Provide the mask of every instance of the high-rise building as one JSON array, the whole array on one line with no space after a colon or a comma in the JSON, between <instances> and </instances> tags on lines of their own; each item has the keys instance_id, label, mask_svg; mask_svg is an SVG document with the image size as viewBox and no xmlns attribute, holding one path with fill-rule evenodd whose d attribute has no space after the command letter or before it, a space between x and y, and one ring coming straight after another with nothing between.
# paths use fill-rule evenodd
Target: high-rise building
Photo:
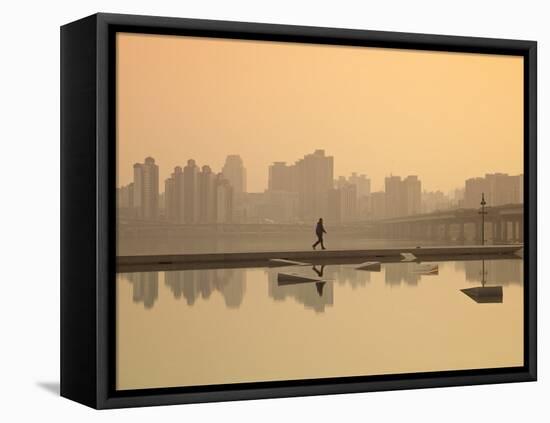
<instances>
[{"instance_id":1,"label":"high-rise building","mask_svg":"<svg viewBox=\"0 0 550 423\"><path fill-rule=\"evenodd\" d=\"M504 173L496 173L494 174L486 174L485 177L488 191L486 201L491 205L495 206L509 204L518 204L523 202L523 175L512 176Z\"/></svg>"},{"instance_id":2,"label":"high-rise building","mask_svg":"<svg viewBox=\"0 0 550 423\"><path fill-rule=\"evenodd\" d=\"M134 182L127 185L118 188L117 193L117 207L120 209L128 209L133 208L134 202L133 196L134 186Z\"/></svg>"},{"instance_id":3,"label":"high-rise building","mask_svg":"<svg viewBox=\"0 0 550 423\"><path fill-rule=\"evenodd\" d=\"M317 219L325 215L327 211L329 191L333 189L334 160L332 156L325 156L325 150L316 150L313 154L309 154L295 163L296 168L295 177L297 179L296 188L299 195L299 213L301 218L305 220Z\"/></svg>"},{"instance_id":4,"label":"high-rise building","mask_svg":"<svg viewBox=\"0 0 550 423\"><path fill-rule=\"evenodd\" d=\"M465 181L464 208L478 208L480 204L482 192L485 196L485 200L488 206L496 206L508 204L518 204L523 203L523 174L515 175L510 175L503 173L496 173L492 174L486 174L485 177L470 178Z\"/></svg>"},{"instance_id":5,"label":"high-rise building","mask_svg":"<svg viewBox=\"0 0 550 423\"><path fill-rule=\"evenodd\" d=\"M370 195L371 186L371 182L369 178L364 174L359 175L356 173L354 171L348 179L349 183L356 186L357 198L361 198Z\"/></svg>"},{"instance_id":6,"label":"high-rise building","mask_svg":"<svg viewBox=\"0 0 550 423\"><path fill-rule=\"evenodd\" d=\"M268 190L273 191L285 191L289 192L293 191L293 166L289 166L284 162L275 162L269 167L268 184Z\"/></svg>"},{"instance_id":7,"label":"high-rise building","mask_svg":"<svg viewBox=\"0 0 550 423\"><path fill-rule=\"evenodd\" d=\"M159 171L157 166L153 158L147 157L143 163L138 163L134 164L134 191L133 195L134 203L134 207L136 211L137 217L145 219L156 219L158 216L158 207L159 185L158 175Z\"/></svg>"},{"instance_id":8,"label":"high-rise building","mask_svg":"<svg viewBox=\"0 0 550 423\"><path fill-rule=\"evenodd\" d=\"M183 172L181 166L176 166L173 172L169 178L165 180L165 204L166 210L165 214L168 221L176 223L183 223Z\"/></svg>"},{"instance_id":9,"label":"high-rise building","mask_svg":"<svg viewBox=\"0 0 550 423\"><path fill-rule=\"evenodd\" d=\"M357 201L356 186L348 183L338 188L335 188L329 191L328 198L328 205L327 216L328 220L337 223L344 223L356 220L357 216Z\"/></svg>"},{"instance_id":10,"label":"high-rise building","mask_svg":"<svg viewBox=\"0 0 550 423\"><path fill-rule=\"evenodd\" d=\"M199 213L198 177L199 169L194 159L189 159L183 170L183 219L186 224L198 223Z\"/></svg>"},{"instance_id":11,"label":"high-rise building","mask_svg":"<svg viewBox=\"0 0 550 423\"><path fill-rule=\"evenodd\" d=\"M129 184L121 187L117 189L117 213L119 218L136 218L136 211L134 208L134 184L133 182Z\"/></svg>"},{"instance_id":12,"label":"high-rise building","mask_svg":"<svg viewBox=\"0 0 550 423\"><path fill-rule=\"evenodd\" d=\"M234 192L232 187L228 180L224 176L223 174L217 174L215 183L216 191L216 223L228 223L233 221L233 204Z\"/></svg>"},{"instance_id":13,"label":"high-rise building","mask_svg":"<svg viewBox=\"0 0 550 423\"><path fill-rule=\"evenodd\" d=\"M470 178L465 181L464 208L479 208L482 194L486 192L488 188L486 181L483 177L478 177L474 178Z\"/></svg>"},{"instance_id":14,"label":"high-rise building","mask_svg":"<svg viewBox=\"0 0 550 423\"><path fill-rule=\"evenodd\" d=\"M390 176L385 178L385 185L386 217L390 218L395 217L404 216L404 198L403 194L401 177L397 176Z\"/></svg>"},{"instance_id":15,"label":"high-rise building","mask_svg":"<svg viewBox=\"0 0 550 423\"><path fill-rule=\"evenodd\" d=\"M239 194L247 192L247 175L246 168L244 167L242 158L238 155L228 155L226 158L225 163L222 169L223 176L229 183L233 188L235 194Z\"/></svg>"},{"instance_id":16,"label":"high-rise building","mask_svg":"<svg viewBox=\"0 0 550 423\"><path fill-rule=\"evenodd\" d=\"M404 215L410 215L419 214L421 211L421 183L417 175L412 175L406 177L403 181L402 186L403 190L404 202Z\"/></svg>"},{"instance_id":17,"label":"high-rise building","mask_svg":"<svg viewBox=\"0 0 550 423\"><path fill-rule=\"evenodd\" d=\"M177 205L176 199L177 200L175 192L175 181L173 175L165 180L165 188L164 192L165 198L165 214L166 220L173 222L177 220L177 208L176 203Z\"/></svg>"},{"instance_id":18,"label":"high-rise building","mask_svg":"<svg viewBox=\"0 0 550 423\"><path fill-rule=\"evenodd\" d=\"M453 190L449 193L450 207L453 208L464 208L464 201L465 189L463 188L458 188Z\"/></svg>"},{"instance_id":19,"label":"high-rise building","mask_svg":"<svg viewBox=\"0 0 550 423\"><path fill-rule=\"evenodd\" d=\"M435 211L445 210L450 208L452 204L450 198L441 191L423 191L421 197L421 213L431 213Z\"/></svg>"},{"instance_id":20,"label":"high-rise building","mask_svg":"<svg viewBox=\"0 0 550 423\"><path fill-rule=\"evenodd\" d=\"M370 216L375 220L382 219L386 218L386 193L382 191L377 191L379 192L374 192L369 196L370 200Z\"/></svg>"},{"instance_id":21,"label":"high-rise building","mask_svg":"<svg viewBox=\"0 0 550 423\"><path fill-rule=\"evenodd\" d=\"M217 199L215 174L214 174L209 166L205 165L199 174L198 179L199 216L199 221L203 223L211 223L215 222L216 212L216 203Z\"/></svg>"},{"instance_id":22,"label":"high-rise building","mask_svg":"<svg viewBox=\"0 0 550 423\"><path fill-rule=\"evenodd\" d=\"M417 175L410 175L403 180L398 176L385 177L386 211L386 217L390 218L411 215L420 213L421 209L421 183Z\"/></svg>"}]
</instances>

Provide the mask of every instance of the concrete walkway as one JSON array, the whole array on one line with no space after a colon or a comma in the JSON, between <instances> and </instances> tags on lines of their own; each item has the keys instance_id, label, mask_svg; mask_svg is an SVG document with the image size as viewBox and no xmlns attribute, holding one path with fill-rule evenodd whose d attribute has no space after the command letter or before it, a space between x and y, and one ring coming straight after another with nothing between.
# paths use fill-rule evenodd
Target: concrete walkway
<instances>
[{"instance_id":1,"label":"concrete walkway","mask_svg":"<svg viewBox=\"0 0 550 423\"><path fill-rule=\"evenodd\" d=\"M242 267L260 267L269 266L269 259L282 259L321 264L358 263L370 260L389 262L398 262L403 260L402 253L411 253L420 261L469 260L488 258L514 258L523 249L523 244L513 244L515 245L461 246L452 246L396 248L365 249L359 250L283 251L236 253L189 254L175 255L157 255L117 256L117 271L132 271L221 268Z\"/></svg>"}]
</instances>

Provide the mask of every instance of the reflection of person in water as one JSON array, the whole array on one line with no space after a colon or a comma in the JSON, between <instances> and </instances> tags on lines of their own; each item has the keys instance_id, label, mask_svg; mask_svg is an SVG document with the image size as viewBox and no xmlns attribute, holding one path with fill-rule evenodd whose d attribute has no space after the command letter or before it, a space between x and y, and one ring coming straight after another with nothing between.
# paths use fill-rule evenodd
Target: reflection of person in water
<instances>
[{"instance_id":1,"label":"reflection of person in water","mask_svg":"<svg viewBox=\"0 0 550 423\"><path fill-rule=\"evenodd\" d=\"M316 265L312 265L312 269L319 277L323 277L323 274L325 266L324 263L319 270ZM324 295L323 294L323 289L326 282L324 281L323 281L316 282L316 288L319 295L320 296Z\"/></svg>"},{"instance_id":2,"label":"reflection of person in water","mask_svg":"<svg viewBox=\"0 0 550 423\"><path fill-rule=\"evenodd\" d=\"M323 274L325 266L326 265L322 264L320 269L317 269L317 265L313 265L312 268L312 269L319 277L323 277Z\"/></svg>"},{"instance_id":3,"label":"reflection of person in water","mask_svg":"<svg viewBox=\"0 0 550 423\"><path fill-rule=\"evenodd\" d=\"M325 285L326 282L322 281L323 282L318 282L315 284L316 286L317 291L319 296L322 296L323 294L323 289Z\"/></svg>"},{"instance_id":4,"label":"reflection of person in water","mask_svg":"<svg viewBox=\"0 0 550 423\"><path fill-rule=\"evenodd\" d=\"M323 220L321 217L317 223L315 232L318 239L312 246L315 251L317 244L321 244L322 249L325 250L326 249L323 242L323 234L327 233L323 225Z\"/></svg>"}]
</instances>

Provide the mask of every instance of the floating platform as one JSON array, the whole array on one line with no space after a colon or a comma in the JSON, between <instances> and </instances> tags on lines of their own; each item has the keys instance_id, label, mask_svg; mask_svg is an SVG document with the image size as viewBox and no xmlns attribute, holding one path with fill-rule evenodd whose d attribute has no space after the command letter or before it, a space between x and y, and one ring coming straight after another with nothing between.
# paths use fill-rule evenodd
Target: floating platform
<instances>
[{"instance_id":1,"label":"floating platform","mask_svg":"<svg viewBox=\"0 0 550 423\"><path fill-rule=\"evenodd\" d=\"M324 282L323 280L316 278L312 278L300 275L295 274L283 273L278 273L277 278L278 284L281 285L295 284L299 283Z\"/></svg>"},{"instance_id":2,"label":"floating platform","mask_svg":"<svg viewBox=\"0 0 550 423\"><path fill-rule=\"evenodd\" d=\"M356 270L360 270L371 271L380 272L381 270L381 263L378 261L369 261L362 263L356 267Z\"/></svg>"},{"instance_id":3,"label":"floating platform","mask_svg":"<svg viewBox=\"0 0 550 423\"><path fill-rule=\"evenodd\" d=\"M490 287L478 287L463 289L461 291L476 302L479 303L503 303L503 291L502 286L492 286Z\"/></svg>"},{"instance_id":4,"label":"floating platform","mask_svg":"<svg viewBox=\"0 0 550 423\"><path fill-rule=\"evenodd\" d=\"M413 270L412 274L413 273L423 275L438 275L439 266L436 264L419 264L417 268Z\"/></svg>"}]
</instances>

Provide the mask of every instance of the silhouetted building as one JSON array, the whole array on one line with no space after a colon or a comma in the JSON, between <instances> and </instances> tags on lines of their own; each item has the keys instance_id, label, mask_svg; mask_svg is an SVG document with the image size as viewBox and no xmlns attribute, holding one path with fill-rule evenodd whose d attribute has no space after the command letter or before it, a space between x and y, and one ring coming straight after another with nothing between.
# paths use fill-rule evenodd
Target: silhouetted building
<instances>
[{"instance_id":1,"label":"silhouetted building","mask_svg":"<svg viewBox=\"0 0 550 423\"><path fill-rule=\"evenodd\" d=\"M275 162L269 166L268 185L268 190L273 191L284 191L291 192L295 190L295 187L293 183L293 166L289 166L284 162Z\"/></svg>"},{"instance_id":2,"label":"silhouetted building","mask_svg":"<svg viewBox=\"0 0 550 423\"><path fill-rule=\"evenodd\" d=\"M247 192L247 176L246 169L243 164L242 158L238 155L228 155L222 170L223 177L228 181L233 188L235 194L239 194Z\"/></svg>"},{"instance_id":3,"label":"silhouetted building","mask_svg":"<svg viewBox=\"0 0 550 423\"><path fill-rule=\"evenodd\" d=\"M333 189L329 191L327 216L328 220L337 223L344 223L356 220L357 216L357 201L356 186L348 183L344 183L338 188Z\"/></svg>"},{"instance_id":4,"label":"silhouetted building","mask_svg":"<svg viewBox=\"0 0 550 423\"><path fill-rule=\"evenodd\" d=\"M117 189L117 211L119 218L136 217L136 212L134 208L134 183L130 183Z\"/></svg>"},{"instance_id":5,"label":"silhouetted building","mask_svg":"<svg viewBox=\"0 0 550 423\"><path fill-rule=\"evenodd\" d=\"M329 191L333 189L333 174L334 160L332 156L325 156L325 150L316 150L313 154L309 154L295 163L296 171L295 176L297 179L297 190L299 194L299 212L301 219L308 220L316 219L325 214L327 210Z\"/></svg>"},{"instance_id":6,"label":"silhouetted building","mask_svg":"<svg viewBox=\"0 0 550 423\"><path fill-rule=\"evenodd\" d=\"M487 189L487 185L485 179L481 177L477 177L465 180L465 187L464 208L477 208L479 207L482 195Z\"/></svg>"},{"instance_id":7,"label":"silhouetted building","mask_svg":"<svg viewBox=\"0 0 550 423\"><path fill-rule=\"evenodd\" d=\"M382 191L374 192L368 197L370 200L370 217L375 220L382 219L386 217L386 193Z\"/></svg>"},{"instance_id":8,"label":"silhouetted building","mask_svg":"<svg viewBox=\"0 0 550 423\"><path fill-rule=\"evenodd\" d=\"M183 170L183 212L184 222L187 224L197 223L199 215L199 202L198 185L199 169L194 159L189 159Z\"/></svg>"},{"instance_id":9,"label":"silhouetted building","mask_svg":"<svg viewBox=\"0 0 550 423\"><path fill-rule=\"evenodd\" d=\"M403 216L404 214L403 210L404 210L402 190L402 184L401 177L397 176L390 176L385 178L385 183L386 217L390 218L394 217Z\"/></svg>"},{"instance_id":10,"label":"silhouetted building","mask_svg":"<svg viewBox=\"0 0 550 423\"><path fill-rule=\"evenodd\" d=\"M358 175L357 173L353 172L346 182L353 185L356 187L356 194L358 199L362 198L366 196L370 195L371 189L371 182L369 178L364 174Z\"/></svg>"},{"instance_id":11,"label":"silhouetted building","mask_svg":"<svg viewBox=\"0 0 550 423\"><path fill-rule=\"evenodd\" d=\"M403 180L398 176L385 177L386 209L386 217L390 218L411 215L420 213L421 207L421 183L417 176L408 176Z\"/></svg>"},{"instance_id":12,"label":"silhouetted building","mask_svg":"<svg viewBox=\"0 0 550 423\"><path fill-rule=\"evenodd\" d=\"M181 167L177 166L169 178L165 180L165 195L166 219L171 222L178 223L183 223L183 172Z\"/></svg>"},{"instance_id":13,"label":"silhouetted building","mask_svg":"<svg viewBox=\"0 0 550 423\"><path fill-rule=\"evenodd\" d=\"M463 188L458 188L453 190L449 193L450 207L453 208L464 208L464 201L465 189Z\"/></svg>"},{"instance_id":14,"label":"silhouetted building","mask_svg":"<svg viewBox=\"0 0 550 423\"><path fill-rule=\"evenodd\" d=\"M157 166L153 158L147 157L144 163L138 163L134 164L134 169L133 182L134 186L133 191L133 204L137 217L144 219L156 219L158 216L158 207L159 185L158 175L159 171Z\"/></svg>"},{"instance_id":15,"label":"silhouetted building","mask_svg":"<svg viewBox=\"0 0 550 423\"><path fill-rule=\"evenodd\" d=\"M421 213L430 213L435 211L446 210L451 207L451 201L448 196L443 193L444 192L437 190L439 191L426 191L422 192L421 199Z\"/></svg>"},{"instance_id":16,"label":"silhouetted building","mask_svg":"<svg viewBox=\"0 0 550 423\"><path fill-rule=\"evenodd\" d=\"M117 207L122 208L129 208L133 207L133 188L135 184L131 183L127 185L118 188L117 193Z\"/></svg>"},{"instance_id":17,"label":"silhouetted building","mask_svg":"<svg viewBox=\"0 0 550 423\"><path fill-rule=\"evenodd\" d=\"M233 205L234 191L231 185L221 172L217 175L215 183L216 191L216 223L228 223L233 221Z\"/></svg>"},{"instance_id":18,"label":"silhouetted building","mask_svg":"<svg viewBox=\"0 0 550 423\"><path fill-rule=\"evenodd\" d=\"M216 177L213 173L210 167L205 165L199 174L198 187L199 209L199 221L203 223L214 223L216 220L217 204Z\"/></svg>"},{"instance_id":19,"label":"silhouetted building","mask_svg":"<svg viewBox=\"0 0 550 423\"><path fill-rule=\"evenodd\" d=\"M465 181L464 208L479 208L482 193L484 193L487 206L496 206L508 204L519 204L523 203L523 174L513 176L503 173L496 173L492 174L487 174L483 177L470 178Z\"/></svg>"},{"instance_id":20,"label":"silhouetted building","mask_svg":"<svg viewBox=\"0 0 550 423\"><path fill-rule=\"evenodd\" d=\"M404 215L410 215L419 214L421 211L421 183L418 176L407 176L403 181L402 185L404 200L403 198L404 206Z\"/></svg>"},{"instance_id":21,"label":"silhouetted building","mask_svg":"<svg viewBox=\"0 0 550 423\"><path fill-rule=\"evenodd\" d=\"M334 160L332 156L325 156L324 150L317 150L312 154L306 155L292 165L288 165L284 162L275 162L269 167L268 192L279 192L279 194L268 195L270 203L277 196L286 202L281 207L286 210L293 208L295 195L290 193L297 193L298 203L293 217L302 220L308 220L315 219L327 213L329 192L334 188L333 173ZM285 210L282 215L287 216Z\"/></svg>"}]
</instances>

